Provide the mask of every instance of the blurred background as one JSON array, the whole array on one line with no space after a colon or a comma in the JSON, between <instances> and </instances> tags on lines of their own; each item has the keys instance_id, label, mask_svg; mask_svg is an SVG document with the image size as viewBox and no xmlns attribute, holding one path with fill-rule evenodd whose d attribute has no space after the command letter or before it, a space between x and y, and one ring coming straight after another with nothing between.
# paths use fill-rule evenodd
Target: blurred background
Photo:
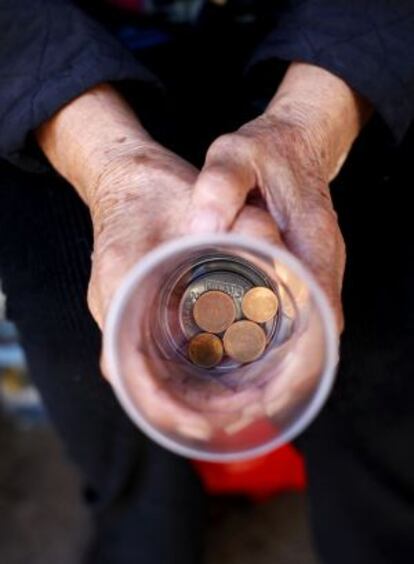
<instances>
[{"instance_id":1,"label":"blurred background","mask_svg":"<svg viewBox=\"0 0 414 564\"><path fill-rule=\"evenodd\" d=\"M76 470L67 458L49 423L38 393L30 382L23 352L18 343L18 335L13 324L6 319L6 300L0 289L0 514L1 518L0 537L0 564L80 564L92 532L88 514L82 503L80 492L81 486ZM211 498L207 536L206 564L317 564L310 536L305 495L287 491L259 504L242 497L216 496Z\"/></svg>"}]
</instances>

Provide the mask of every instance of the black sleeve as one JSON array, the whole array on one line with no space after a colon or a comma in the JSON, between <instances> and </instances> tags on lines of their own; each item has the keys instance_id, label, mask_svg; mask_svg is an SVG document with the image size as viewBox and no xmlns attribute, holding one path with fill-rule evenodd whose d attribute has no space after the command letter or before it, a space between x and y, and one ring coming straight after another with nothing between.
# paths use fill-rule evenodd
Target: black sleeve
<instances>
[{"instance_id":1,"label":"black sleeve","mask_svg":"<svg viewBox=\"0 0 414 564\"><path fill-rule=\"evenodd\" d=\"M157 84L157 79L135 60L132 54L118 43L113 36L68 0L1 0L0 7L0 156L22 167L34 170L42 168L30 141L30 132L46 120L63 105L93 86L105 81L136 80L145 85Z\"/></svg>"},{"instance_id":2,"label":"black sleeve","mask_svg":"<svg viewBox=\"0 0 414 564\"><path fill-rule=\"evenodd\" d=\"M402 138L414 116L414 0L291 0L284 3L284 7L275 14L275 24L273 30L257 50L250 64L250 70L274 59L303 61L322 67L343 79L356 91L369 100L388 125L397 140Z\"/></svg>"}]
</instances>

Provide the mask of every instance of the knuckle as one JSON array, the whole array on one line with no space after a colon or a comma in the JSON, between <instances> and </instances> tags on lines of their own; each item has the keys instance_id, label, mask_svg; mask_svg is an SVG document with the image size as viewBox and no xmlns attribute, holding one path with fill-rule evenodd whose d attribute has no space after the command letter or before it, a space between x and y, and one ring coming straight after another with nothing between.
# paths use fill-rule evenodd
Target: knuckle
<instances>
[{"instance_id":1,"label":"knuckle","mask_svg":"<svg viewBox=\"0 0 414 564\"><path fill-rule=\"evenodd\" d=\"M91 311L95 306L96 297L95 296L95 289L93 281L93 279L90 280L87 290L87 300L88 306Z\"/></svg>"},{"instance_id":2,"label":"knuckle","mask_svg":"<svg viewBox=\"0 0 414 564\"><path fill-rule=\"evenodd\" d=\"M108 372L107 365L105 357L103 353L102 352L100 356L99 363L100 371L102 375L105 379L109 380L109 376Z\"/></svg>"},{"instance_id":3,"label":"knuckle","mask_svg":"<svg viewBox=\"0 0 414 564\"><path fill-rule=\"evenodd\" d=\"M96 286L92 278L88 286L87 293L87 302L89 310L92 316L99 326L101 326L100 312L98 294L97 296Z\"/></svg>"},{"instance_id":4,"label":"knuckle","mask_svg":"<svg viewBox=\"0 0 414 564\"><path fill-rule=\"evenodd\" d=\"M206 158L207 162L212 159L216 159L217 157L221 157L226 154L231 153L234 147L237 142L235 139L233 134L226 134L217 138L210 146L207 152Z\"/></svg>"},{"instance_id":5,"label":"knuckle","mask_svg":"<svg viewBox=\"0 0 414 564\"><path fill-rule=\"evenodd\" d=\"M206 161L207 162L214 160L225 160L229 159L233 161L239 158L245 158L251 155L254 148L254 144L251 139L243 135L236 133L228 133L230 134L225 134L217 138L212 144L207 152Z\"/></svg>"},{"instance_id":6,"label":"knuckle","mask_svg":"<svg viewBox=\"0 0 414 564\"><path fill-rule=\"evenodd\" d=\"M345 328L345 320L341 304L339 304L339 306L337 310L336 311L336 319L337 323L338 333L340 335L342 334Z\"/></svg>"},{"instance_id":7,"label":"knuckle","mask_svg":"<svg viewBox=\"0 0 414 564\"><path fill-rule=\"evenodd\" d=\"M343 259L345 260L347 255L346 246L344 239L341 232L338 227L337 234L337 243L338 251Z\"/></svg>"}]
</instances>

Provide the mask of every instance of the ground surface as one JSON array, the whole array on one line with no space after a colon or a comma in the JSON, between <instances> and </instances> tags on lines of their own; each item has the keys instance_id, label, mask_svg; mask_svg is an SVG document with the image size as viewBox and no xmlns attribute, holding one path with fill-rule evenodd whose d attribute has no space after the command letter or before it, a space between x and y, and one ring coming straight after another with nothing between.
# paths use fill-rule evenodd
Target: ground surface
<instances>
[{"instance_id":1,"label":"ground surface","mask_svg":"<svg viewBox=\"0 0 414 564\"><path fill-rule=\"evenodd\" d=\"M15 341L13 327L1 321L2 315L0 311L0 427L0 564L82 564L82 556L92 534L90 519L80 500L80 481L76 470L64 456L63 450L52 429L44 419L43 412L35 391L23 377L19 385L22 369L9 372L9 395L4 396L7 366L24 364ZM296 494L285 494L265 503L253 505L243 500L213 500L211 506L207 542L206 564L317 564L311 544L304 496ZM0 289L0 310L2 305Z\"/></svg>"},{"instance_id":2,"label":"ground surface","mask_svg":"<svg viewBox=\"0 0 414 564\"><path fill-rule=\"evenodd\" d=\"M88 515L78 499L79 480L75 469L68 463L52 430L46 424L22 429L0 418L0 513L1 517L0 538L0 564L81 564L81 555L92 533ZM208 537L207 564L316 564L311 547L303 495L286 494L266 503L255 506L240 501L230 503L222 501L214 503Z\"/></svg>"}]
</instances>

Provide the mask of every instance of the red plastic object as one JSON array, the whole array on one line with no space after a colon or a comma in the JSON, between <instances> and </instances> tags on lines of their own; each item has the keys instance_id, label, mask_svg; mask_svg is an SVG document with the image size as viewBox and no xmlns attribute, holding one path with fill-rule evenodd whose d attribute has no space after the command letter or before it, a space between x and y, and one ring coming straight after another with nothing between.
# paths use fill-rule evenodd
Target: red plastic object
<instances>
[{"instance_id":1,"label":"red plastic object","mask_svg":"<svg viewBox=\"0 0 414 564\"><path fill-rule=\"evenodd\" d=\"M287 445L279 449L256 459L238 463L218 463L194 461L195 466L208 492L214 494L244 494L256 501L263 501L277 493L288 490L301 491L306 488L306 475L302 457L292 445Z\"/></svg>"}]
</instances>

